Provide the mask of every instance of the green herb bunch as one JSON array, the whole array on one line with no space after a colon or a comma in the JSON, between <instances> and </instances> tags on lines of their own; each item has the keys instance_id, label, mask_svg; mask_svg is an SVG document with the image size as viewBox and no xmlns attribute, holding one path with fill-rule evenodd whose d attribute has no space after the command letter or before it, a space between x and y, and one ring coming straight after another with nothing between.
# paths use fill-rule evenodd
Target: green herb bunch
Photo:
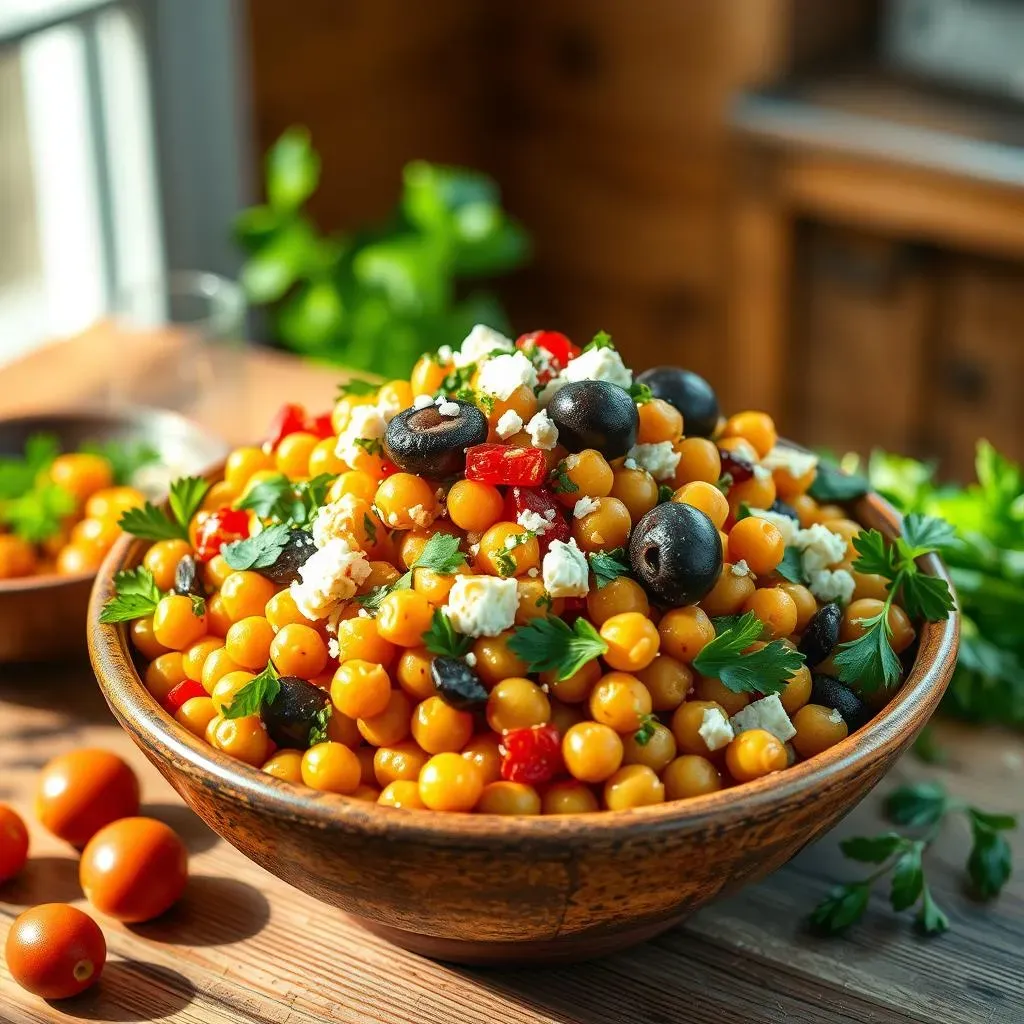
<instances>
[{"instance_id":1,"label":"green herb bunch","mask_svg":"<svg viewBox=\"0 0 1024 1024\"><path fill-rule=\"evenodd\" d=\"M236 237L249 255L240 279L252 303L270 306L275 338L296 352L396 377L406 376L418 355L465 336L477 322L507 331L507 320L498 302L486 291L466 288L466 283L512 270L525 262L529 249L527 234L503 210L496 184L478 172L415 161L404 167L402 201L387 222L346 234L322 235L303 208L320 183L321 162L304 127L291 127L272 146L266 157L266 204L244 210L234 223Z\"/></svg>"}]
</instances>

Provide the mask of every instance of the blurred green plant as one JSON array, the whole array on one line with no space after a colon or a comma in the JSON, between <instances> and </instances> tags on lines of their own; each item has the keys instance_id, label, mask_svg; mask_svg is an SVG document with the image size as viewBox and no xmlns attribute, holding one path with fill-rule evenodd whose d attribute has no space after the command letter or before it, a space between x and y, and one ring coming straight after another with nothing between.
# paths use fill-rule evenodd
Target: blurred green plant
<instances>
[{"instance_id":1,"label":"blurred green plant","mask_svg":"<svg viewBox=\"0 0 1024 1024\"><path fill-rule=\"evenodd\" d=\"M418 355L444 344L458 344L478 322L507 332L509 324L499 303L490 292L469 287L468 283L511 270L525 263L529 254L529 236L502 208L496 183L479 172L415 161L404 167L401 203L386 223L341 235L321 235L303 208L320 183L321 162L304 127L290 127L273 145L266 156L266 204L242 211L234 223L235 236L248 254L240 277L251 304L269 307L274 335L282 345L304 355L396 377L407 375Z\"/></svg>"},{"instance_id":2,"label":"blurred green plant","mask_svg":"<svg viewBox=\"0 0 1024 1024\"><path fill-rule=\"evenodd\" d=\"M980 440L976 449L976 482L965 487L935 483L935 465L876 450L870 456L865 470L872 486L905 513L919 512L944 518L956 528L957 536L940 551L955 585L962 621L961 646L957 668L943 706L945 710L970 720L1024 726L1024 562L1024 468L1001 455L988 441ZM846 457L843 467L856 469Z\"/></svg>"}]
</instances>

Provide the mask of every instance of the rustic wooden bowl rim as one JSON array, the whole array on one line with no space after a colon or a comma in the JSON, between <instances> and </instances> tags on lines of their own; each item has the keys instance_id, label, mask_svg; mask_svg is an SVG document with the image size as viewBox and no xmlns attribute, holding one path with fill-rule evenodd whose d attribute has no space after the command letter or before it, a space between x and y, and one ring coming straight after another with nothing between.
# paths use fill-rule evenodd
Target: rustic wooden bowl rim
<instances>
[{"instance_id":1,"label":"rustic wooden bowl rim","mask_svg":"<svg viewBox=\"0 0 1024 1024\"><path fill-rule=\"evenodd\" d=\"M437 846L486 848L518 843L524 847L586 846L596 841L621 841L634 831L651 832L693 830L734 821L751 822L776 816L784 804L813 798L813 791L873 764L904 736L921 728L936 708L956 656L960 616L955 612L944 621L923 624L917 657L899 693L869 724L828 750L774 775L715 793L647 807L572 816L507 817L495 815L449 814L390 808L344 796L312 791L272 777L215 749L180 725L155 702L144 686L132 659L125 625L101 624L100 610L113 593L114 573L137 564L144 543L127 536L116 542L99 571L91 598L88 621L90 657L101 688L116 717L142 747L154 748L195 781L276 818L356 834L372 834L400 841L428 841ZM869 494L856 506L895 535L901 521L897 512L878 495ZM918 561L925 570L950 581L941 559L931 554Z\"/></svg>"}]
</instances>

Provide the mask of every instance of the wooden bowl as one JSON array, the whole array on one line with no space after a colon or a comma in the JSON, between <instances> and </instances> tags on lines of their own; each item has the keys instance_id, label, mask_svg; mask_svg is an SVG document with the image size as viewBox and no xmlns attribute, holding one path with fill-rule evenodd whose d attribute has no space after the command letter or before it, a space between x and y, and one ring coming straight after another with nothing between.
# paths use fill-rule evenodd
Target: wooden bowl
<instances>
[{"instance_id":1,"label":"wooden bowl","mask_svg":"<svg viewBox=\"0 0 1024 1024\"><path fill-rule=\"evenodd\" d=\"M99 611L112 594L113 572L138 564L144 545L126 538L112 550L97 579L89 615L89 643L94 670L111 709L144 753L211 828L261 866L300 889L357 917L364 926L401 946L433 958L469 964L536 964L592 958L637 943L668 929L707 902L765 876L830 829L864 797L912 742L938 705L954 668L958 643L957 617L923 626L917 657L903 687L869 724L824 753L773 776L708 796L632 810L577 816L514 818L398 810L292 786L217 751L173 721L147 693L134 666L124 627L99 624ZM856 509L861 521L894 536L899 519L891 507L872 495ZM926 571L946 577L937 557L922 559Z\"/></svg>"},{"instance_id":2,"label":"wooden bowl","mask_svg":"<svg viewBox=\"0 0 1024 1024\"><path fill-rule=\"evenodd\" d=\"M0 419L0 455L21 455L28 438L37 433L55 434L65 451L74 451L87 441L148 442L166 462L200 473L226 456L226 445L176 413L139 407L115 412L88 410L36 414ZM0 581L0 663L54 661L85 655L85 621L95 573L68 575L45 574Z\"/></svg>"}]
</instances>

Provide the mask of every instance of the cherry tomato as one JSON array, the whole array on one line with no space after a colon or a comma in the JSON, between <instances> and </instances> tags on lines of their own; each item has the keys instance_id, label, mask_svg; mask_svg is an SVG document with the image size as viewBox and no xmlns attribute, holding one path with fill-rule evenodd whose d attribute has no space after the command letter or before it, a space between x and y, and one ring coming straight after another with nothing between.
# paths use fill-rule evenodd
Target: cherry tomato
<instances>
[{"instance_id":1,"label":"cherry tomato","mask_svg":"<svg viewBox=\"0 0 1024 1024\"><path fill-rule=\"evenodd\" d=\"M569 361L579 355L581 350L571 342L566 335L555 331L535 331L520 336L515 343L517 348L529 354L533 349L543 349L548 355L548 366L538 368L538 383L545 384L565 368Z\"/></svg>"},{"instance_id":2,"label":"cherry tomato","mask_svg":"<svg viewBox=\"0 0 1024 1024\"><path fill-rule=\"evenodd\" d=\"M45 828L58 837L79 848L83 847L95 833L112 821L137 814L139 807L139 789L136 776L128 765L113 753L97 749L80 749L57 757L49 762L42 770L36 796L36 815Z\"/></svg>"},{"instance_id":3,"label":"cherry tomato","mask_svg":"<svg viewBox=\"0 0 1024 1024\"><path fill-rule=\"evenodd\" d=\"M95 834L83 851L79 868L79 878L82 889L90 903L104 914L129 923L147 921L165 912L183 893L188 877L188 860L185 846L175 832L162 822L147 817L129 817L113 822Z\"/></svg>"},{"instance_id":4,"label":"cherry tomato","mask_svg":"<svg viewBox=\"0 0 1024 1024\"><path fill-rule=\"evenodd\" d=\"M27 910L14 920L6 940L5 955L10 974L19 985L34 995L46 999L63 999L79 994L97 981L102 972L106 956L106 944L100 927L85 913L67 904L49 903Z\"/></svg>"},{"instance_id":5,"label":"cherry tomato","mask_svg":"<svg viewBox=\"0 0 1024 1024\"><path fill-rule=\"evenodd\" d=\"M27 829L22 818L8 805L0 804L0 883L12 878L19 872L26 862L29 845L29 839Z\"/></svg>"},{"instance_id":6,"label":"cherry tomato","mask_svg":"<svg viewBox=\"0 0 1024 1024\"><path fill-rule=\"evenodd\" d=\"M222 546L248 537L250 532L249 514L245 511L223 507L208 516L196 529L195 556L198 562L208 562L220 553Z\"/></svg>"},{"instance_id":7,"label":"cherry tomato","mask_svg":"<svg viewBox=\"0 0 1024 1024\"><path fill-rule=\"evenodd\" d=\"M300 404L286 403L279 410L271 422L269 433L268 442L271 448L276 448L283 438L291 434L305 430L307 423L307 414L305 408Z\"/></svg>"}]
</instances>

